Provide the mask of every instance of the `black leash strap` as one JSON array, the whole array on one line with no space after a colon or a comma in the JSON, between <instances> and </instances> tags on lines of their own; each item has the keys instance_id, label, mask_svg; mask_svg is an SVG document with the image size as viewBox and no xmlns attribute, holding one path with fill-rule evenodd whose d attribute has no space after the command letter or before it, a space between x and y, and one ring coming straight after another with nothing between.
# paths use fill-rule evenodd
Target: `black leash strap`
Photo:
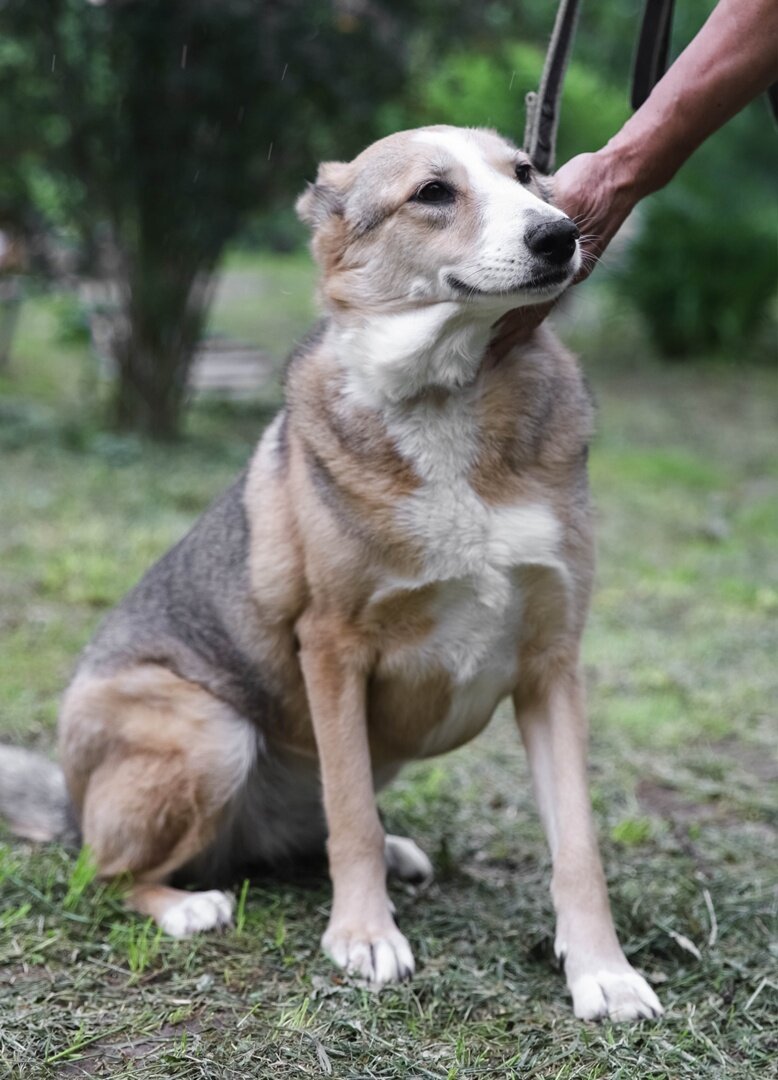
<instances>
[{"instance_id":1,"label":"black leash strap","mask_svg":"<svg viewBox=\"0 0 778 1080\"><path fill-rule=\"evenodd\" d=\"M545 175L553 170L557 129L559 116L561 92L575 31L580 0L561 0L557 13L538 92L526 94L526 122L524 136L524 147L536 168Z\"/></svg>"},{"instance_id":2,"label":"black leash strap","mask_svg":"<svg viewBox=\"0 0 778 1080\"><path fill-rule=\"evenodd\" d=\"M633 110L637 110L649 96L653 88L665 73L667 62L674 9L674 0L645 0L644 10L634 62L631 95L631 105Z\"/></svg>"}]
</instances>

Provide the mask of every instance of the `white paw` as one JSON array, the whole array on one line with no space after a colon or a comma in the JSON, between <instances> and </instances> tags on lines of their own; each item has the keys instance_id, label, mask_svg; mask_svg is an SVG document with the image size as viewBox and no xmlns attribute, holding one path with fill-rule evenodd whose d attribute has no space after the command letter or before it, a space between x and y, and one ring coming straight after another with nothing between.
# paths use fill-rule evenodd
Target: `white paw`
<instances>
[{"instance_id":1,"label":"white paw","mask_svg":"<svg viewBox=\"0 0 778 1080\"><path fill-rule=\"evenodd\" d=\"M405 936L391 923L378 929L366 927L329 927L322 939L323 949L333 962L352 976L376 989L388 983L405 981L413 975L415 967L412 951Z\"/></svg>"},{"instance_id":2,"label":"white paw","mask_svg":"<svg viewBox=\"0 0 778 1080\"><path fill-rule=\"evenodd\" d=\"M160 925L165 932L176 938L185 938L199 932L225 927L231 924L234 900L229 894L216 890L189 893L169 906L159 920Z\"/></svg>"},{"instance_id":3,"label":"white paw","mask_svg":"<svg viewBox=\"0 0 778 1080\"><path fill-rule=\"evenodd\" d=\"M385 838L385 859L388 872L403 881L421 885L431 880L433 876L433 868L429 859L422 849L411 839L388 834Z\"/></svg>"},{"instance_id":4,"label":"white paw","mask_svg":"<svg viewBox=\"0 0 778 1080\"><path fill-rule=\"evenodd\" d=\"M574 1016L584 1020L609 1019L616 1022L658 1017L664 1012L656 995L644 978L627 965L624 969L615 970L599 969L570 980L569 987L573 997Z\"/></svg>"}]
</instances>

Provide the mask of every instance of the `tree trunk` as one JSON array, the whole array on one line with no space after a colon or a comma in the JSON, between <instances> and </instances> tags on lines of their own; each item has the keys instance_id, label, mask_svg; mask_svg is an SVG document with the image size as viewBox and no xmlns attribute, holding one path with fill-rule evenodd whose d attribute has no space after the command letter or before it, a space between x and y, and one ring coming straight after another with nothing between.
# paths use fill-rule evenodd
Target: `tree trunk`
<instances>
[{"instance_id":1,"label":"tree trunk","mask_svg":"<svg viewBox=\"0 0 778 1080\"><path fill-rule=\"evenodd\" d=\"M119 431L136 433L160 442L173 442L179 437L186 387L186 380L192 356L176 358L174 365L181 374L172 379L167 369L171 362L170 354L156 354L131 340L128 344L126 354L119 363L111 408L113 424Z\"/></svg>"},{"instance_id":2,"label":"tree trunk","mask_svg":"<svg viewBox=\"0 0 778 1080\"><path fill-rule=\"evenodd\" d=\"M18 280L12 277L0 279L0 372L6 371L10 365L10 359L12 346L20 312L22 300L22 295Z\"/></svg>"},{"instance_id":3,"label":"tree trunk","mask_svg":"<svg viewBox=\"0 0 778 1080\"><path fill-rule=\"evenodd\" d=\"M165 268L156 267L134 282L128 282L122 290L127 299L114 333L113 354L118 368L111 409L113 423L119 430L135 432L158 441L171 442L179 436L183 409L186 399L189 370L205 323L212 291L213 273L202 271L184 276Z\"/></svg>"}]
</instances>

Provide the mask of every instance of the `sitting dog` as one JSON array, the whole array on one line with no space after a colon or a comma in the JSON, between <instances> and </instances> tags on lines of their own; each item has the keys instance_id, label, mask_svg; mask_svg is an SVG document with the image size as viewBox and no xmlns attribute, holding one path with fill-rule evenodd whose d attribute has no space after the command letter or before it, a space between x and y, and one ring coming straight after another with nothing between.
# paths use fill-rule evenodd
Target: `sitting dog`
<instances>
[{"instance_id":1,"label":"sitting dog","mask_svg":"<svg viewBox=\"0 0 778 1080\"><path fill-rule=\"evenodd\" d=\"M128 903L175 937L229 924L233 900L221 891L187 892L168 884L178 871L213 885L238 865L279 863L326 847L334 895L322 946L338 967L376 986L408 978L415 968L411 948L393 918L385 877L427 878L431 863L411 840L384 835L374 796L406 762L454 749L483 730L501 700L511 694L552 856L556 938L577 1017L635 1019L661 1013L656 995L625 959L613 926L586 788L587 730L578 655L593 575L593 536L585 466L593 414L577 364L545 327L497 361L488 349L494 323L509 310L553 299L573 280L580 263L577 228L547 197L526 156L491 131L430 127L385 137L349 163L327 163L297 203L300 217L311 226L326 317L289 361L285 407L265 432L246 471L102 623L66 693L60 719L60 755L71 811L103 877L128 876Z\"/></svg>"}]
</instances>

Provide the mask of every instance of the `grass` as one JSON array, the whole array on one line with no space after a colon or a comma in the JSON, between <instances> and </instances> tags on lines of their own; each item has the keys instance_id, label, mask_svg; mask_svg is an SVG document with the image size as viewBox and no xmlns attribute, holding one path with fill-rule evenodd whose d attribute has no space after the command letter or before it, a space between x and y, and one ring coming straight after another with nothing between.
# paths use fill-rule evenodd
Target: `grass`
<instances>
[{"instance_id":1,"label":"grass","mask_svg":"<svg viewBox=\"0 0 778 1080\"><path fill-rule=\"evenodd\" d=\"M210 332L227 334L263 347L276 356L286 355L297 336L314 320L314 304L315 274L310 260L306 254L296 254L283 257L252 253L234 252L226 260L226 270L216 294L210 322Z\"/></svg>"},{"instance_id":2,"label":"grass","mask_svg":"<svg viewBox=\"0 0 778 1080\"><path fill-rule=\"evenodd\" d=\"M123 913L117 889L95 881L87 855L0 840L0 1076L150 1078L337 1077L454 1080L481 1077L690 1079L775 1076L777 985L770 936L775 924L775 703L778 699L778 480L776 376L765 369L704 364L660 369L646 352L632 322L606 314L583 334L573 312L564 330L582 352L600 404L600 431L590 458L600 533L600 571L585 649L593 738L591 783L617 922L627 953L656 986L668 1010L662 1022L634 1027L580 1025L571 1016L562 977L554 970L548 860L511 719L502 711L484 737L446 758L411 767L381 801L391 831L412 834L434 858L437 881L425 892L393 887L399 920L415 949L419 971L412 985L375 995L344 982L317 950L329 900L327 882L317 875L235 883L239 909L233 931L185 943L163 938L150 923ZM164 451L106 434L82 418L90 364L82 346L56 344L57 302L40 298L25 309L14 372L0 386L0 738L51 750L58 696L99 617L235 474L270 413L271 402L197 405L182 445ZM249 338L279 354L301 329L311 272L301 260L276 264L236 258L213 317L213 328Z\"/></svg>"}]
</instances>

